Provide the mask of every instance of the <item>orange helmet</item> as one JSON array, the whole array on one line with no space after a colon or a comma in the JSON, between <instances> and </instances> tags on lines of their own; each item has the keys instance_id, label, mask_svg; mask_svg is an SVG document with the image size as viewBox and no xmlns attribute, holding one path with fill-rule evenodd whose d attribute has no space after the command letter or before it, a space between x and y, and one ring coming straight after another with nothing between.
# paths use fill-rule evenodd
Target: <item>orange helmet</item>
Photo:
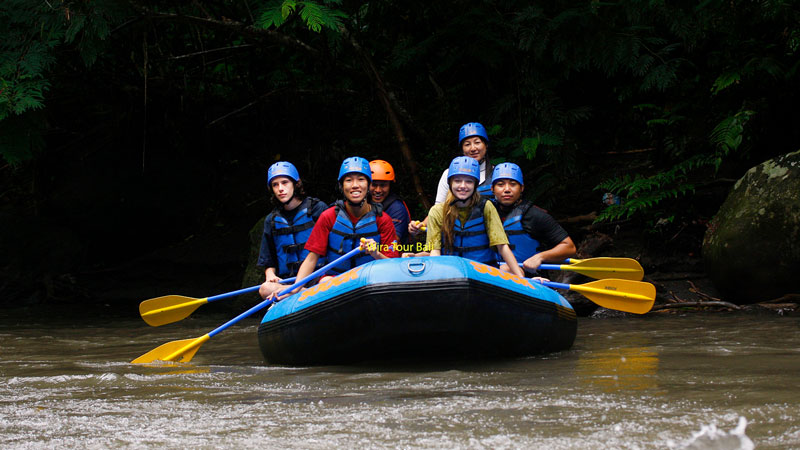
<instances>
[{"instance_id":1,"label":"orange helmet","mask_svg":"<svg viewBox=\"0 0 800 450\"><path fill-rule=\"evenodd\" d=\"M374 160L369 163L372 175L372 181L394 181L395 177L393 168L390 163L383 160Z\"/></svg>"}]
</instances>

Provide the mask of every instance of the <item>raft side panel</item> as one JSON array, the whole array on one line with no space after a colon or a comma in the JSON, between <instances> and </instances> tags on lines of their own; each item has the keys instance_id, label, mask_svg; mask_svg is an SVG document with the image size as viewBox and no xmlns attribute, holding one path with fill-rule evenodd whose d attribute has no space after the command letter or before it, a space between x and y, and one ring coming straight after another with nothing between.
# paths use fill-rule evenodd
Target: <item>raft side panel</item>
<instances>
[{"instance_id":1,"label":"raft side panel","mask_svg":"<svg viewBox=\"0 0 800 450\"><path fill-rule=\"evenodd\" d=\"M296 305L293 312L271 319L266 315L258 331L259 344L267 363L295 365L338 364L360 361L405 358L460 358L517 357L564 350L570 348L575 338L577 327L574 310L550 299L540 299L524 295L493 283L463 277L451 279L420 280L363 285L315 303Z\"/></svg>"}]
</instances>

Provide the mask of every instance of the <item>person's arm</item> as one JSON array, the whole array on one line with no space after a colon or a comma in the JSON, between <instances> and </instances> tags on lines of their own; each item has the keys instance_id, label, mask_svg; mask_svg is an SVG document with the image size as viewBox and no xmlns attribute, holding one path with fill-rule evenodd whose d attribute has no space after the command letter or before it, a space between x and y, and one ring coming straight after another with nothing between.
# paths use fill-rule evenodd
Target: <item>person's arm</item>
<instances>
[{"instance_id":1,"label":"person's arm","mask_svg":"<svg viewBox=\"0 0 800 450\"><path fill-rule=\"evenodd\" d=\"M279 292L288 286L268 281L263 283L259 289L259 294L265 299L270 296L275 300L280 300L301 291L304 286L299 286L292 291L279 297L276 297ZM310 251L299 268L296 280L301 280L311 274L315 269L320 257L320 255Z\"/></svg>"},{"instance_id":2,"label":"person's arm","mask_svg":"<svg viewBox=\"0 0 800 450\"><path fill-rule=\"evenodd\" d=\"M407 242L407 238L409 230L410 219L410 215L404 201L398 199L397 201L393 202L385 213L389 215L392 221L395 230L397 241L402 244Z\"/></svg>"},{"instance_id":3,"label":"person's arm","mask_svg":"<svg viewBox=\"0 0 800 450\"><path fill-rule=\"evenodd\" d=\"M260 250L256 266L265 267L265 281L276 282L282 280L276 275L277 265L277 260L275 247L271 232L272 232L272 220L273 214L268 214L265 219L263 229Z\"/></svg>"},{"instance_id":4,"label":"person's arm","mask_svg":"<svg viewBox=\"0 0 800 450\"><path fill-rule=\"evenodd\" d=\"M267 267L265 270L265 280L268 282L278 282L282 280L276 273L276 268L274 267Z\"/></svg>"},{"instance_id":5,"label":"person's arm","mask_svg":"<svg viewBox=\"0 0 800 450\"><path fill-rule=\"evenodd\" d=\"M426 241L425 250L429 251L431 256L437 256L441 255L441 233L443 204L436 204L429 210L427 227L426 232Z\"/></svg>"},{"instance_id":6,"label":"person's arm","mask_svg":"<svg viewBox=\"0 0 800 450\"><path fill-rule=\"evenodd\" d=\"M415 236L426 229L429 218L426 216L424 220L420 222L421 221L410 221L408 225L408 230L409 234Z\"/></svg>"},{"instance_id":7,"label":"person's arm","mask_svg":"<svg viewBox=\"0 0 800 450\"><path fill-rule=\"evenodd\" d=\"M526 213L522 221L523 229L532 237L544 245L548 249L531 256L523 262L524 268L529 271L534 271L544 262L548 261L559 262L567 258L575 256L576 248L572 240L564 228L550 215L545 211L535 206L531 206Z\"/></svg>"},{"instance_id":8,"label":"person's arm","mask_svg":"<svg viewBox=\"0 0 800 450\"><path fill-rule=\"evenodd\" d=\"M508 244L498 244L497 247L497 251L503 259L508 267L509 272L520 277L524 277L525 275L523 270L519 266L515 257Z\"/></svg>"},{"instance_id":9,"label":"person's arm","mask_svg":"<svg viewBox=\"0 0 800 450\"><path fill-rule=\"evenodd\" d=\"M437 192L435 200L435 204L443 203L446 199L449 188L447 177L449 172L448 169L445 169L439 181L437 188Z\"/></svg>"},{"instance_id":10,"label":"person's arm","mask_svg":"<svg viewBox=\"0 0 800 450\"><path fill-rule=\"evenodd\" d=\"M394 225L388 214L383 214L376 219L380 235L380 239L382 244L379 248L376 242L372 239L367 239L363 245L367 252L375 259L395 258L400 256L398 251L393 248L392 244L397 241Z\"/></svg>"},{"instance_id":11,"label":"person's arm","mask_svg":"<svg viewBox=\"0 0 800 450\"><path fill-rule=\"evenodd\" d=\"M536 270L543 262L548 261L560 262L567 258L573 257L576 252L576 248L571 238L567 236L565 239L552 248L535 254L523 262L523 267L527 270L532 272Z\"/></svg>"},{"instance_id":12,"label":"person's arm","mask_svg":"<svg viewBox=\"0 0 800 450\"><path fill-rule=\"evenodd\" d=\"M314 272L315 269L320 257L320 255L314 252L309 252L303 262L298 269L296 280L301 280L309 275ZM296 293L299 290L295 290Z\"/></svg>"},{"instance_id":13,"label":"person's arm","mask_svg":"<svg viewBox=\"0 0 800 450\"><path fill-rule=\"evenodd\" d=\"M484 219L490 246L496 247L497 251L505 262L508 272L524 278L524 271L520 268L514 255L510 248L508 238L503 227L503 224L493 203L487 201L484 208ZM503 270L507 269L503 266Z\"/></svg>"}]
</instances>

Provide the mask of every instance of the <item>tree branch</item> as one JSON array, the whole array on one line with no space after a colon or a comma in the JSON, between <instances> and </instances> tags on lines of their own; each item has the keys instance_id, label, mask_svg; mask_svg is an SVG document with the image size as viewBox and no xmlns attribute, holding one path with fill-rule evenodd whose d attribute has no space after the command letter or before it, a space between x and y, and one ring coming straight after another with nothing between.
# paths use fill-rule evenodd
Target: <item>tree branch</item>
<instances>
[{"instance_id":1,"label":"tree branch","mask_svg":"<svg viewBox=\"0 0 800 450\"><path fill-rule=\"evenodd\" d=\"M404 112L403 108L394 101L394 95L386 87L381 75L369 55L347 29L342 26L340 31L354 49L361 60L365 71L374 85L392 126L406 166L409 170L418 198L426 209L429 209L431 205L430 201L425 194L418 172L418 167L406 137L402 124L399 119L398 112Z\"/></svg>"},{"instance_id":2,"label":"tree branch","mask_svg":"<svg viewBox=\"0 0 800 450\"><path fill-rule=\"evenodd\" d=\"M234 31L238 32L245 35L268 40L279 44L301 49L313 55L318 55L319 51L304 42L300 40L276 31L267 29L260 28L237 21L226 18L221 20L174 13L160 12L155 12L140 5L132 4L139 12L150 19L167 20L181 20L212 27Z\"/></svg>"}]
</instances>

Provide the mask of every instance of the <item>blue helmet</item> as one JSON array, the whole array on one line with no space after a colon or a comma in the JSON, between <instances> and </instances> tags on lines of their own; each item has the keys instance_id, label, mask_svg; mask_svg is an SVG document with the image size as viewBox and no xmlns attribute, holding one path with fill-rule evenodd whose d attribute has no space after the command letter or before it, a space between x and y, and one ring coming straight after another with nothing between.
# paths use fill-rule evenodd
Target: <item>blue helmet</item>
<instances>
[{"instance_id":1,"label":"blue helmet","mask_svg":"<svg viewBox=\"0 0 800 450\"><path fill-rule=\"evenodd\" d=\"M365 158L354 156L356 157L350 157L345 159L342 164L339 172L338 181L341 182L344 176L349 173L357 173L365 175L370 182L372 181L371 170L369 163Z\"/></svg>"},{"instance_id":2,"label":"blue helmet","mask_svg":"<svg viewBox=\"0 0 800 450\"><path fill-rule=\"evenodd\" d=\"M510 179L515 181L521 185L524 185L522 171L518 165L513 163L509 163L505 162L494 167L492 178L492 186L497 181L501 179Z\"/></svg>"},{"instance_id":3,"label":"blue helmet","mask_svg":"<svg viewBox=\"0 0 800 450\"><path fill-rule=\"evenodd\" d=\"M475 122L471 122L462 126L459 131L459 146L463 141L465 139L474 136L478 136L484 139L488 144L489 138L487 132L485 128L481 123Z\"/></svg>"},{"instance_id":4,"label":"blue helmet","mask_svg":"<svg viewBox=\"0 0 800 450\"><path fill-rule=\"evenodd\" d=\"M285 176L291 179L296 183L300 178L299 174L295 166L289 162L281 161L275 163L269 167L268 172L268 184L270 184L273 179L278 176Z\"/></svg>"},{"instance_id":5,"label":"blue helmet","mask_svg":"<svg viewBox=\"0 0 800 450\"><path fill-rule=\"evenodd\" d=\"M448 169L448 183L451 178L457 175L463 175L470 176L476 179L476 185L480 180L480 164L473 158L465 156L461 156L453 159Z\"/></svg>"}]
</instances>

